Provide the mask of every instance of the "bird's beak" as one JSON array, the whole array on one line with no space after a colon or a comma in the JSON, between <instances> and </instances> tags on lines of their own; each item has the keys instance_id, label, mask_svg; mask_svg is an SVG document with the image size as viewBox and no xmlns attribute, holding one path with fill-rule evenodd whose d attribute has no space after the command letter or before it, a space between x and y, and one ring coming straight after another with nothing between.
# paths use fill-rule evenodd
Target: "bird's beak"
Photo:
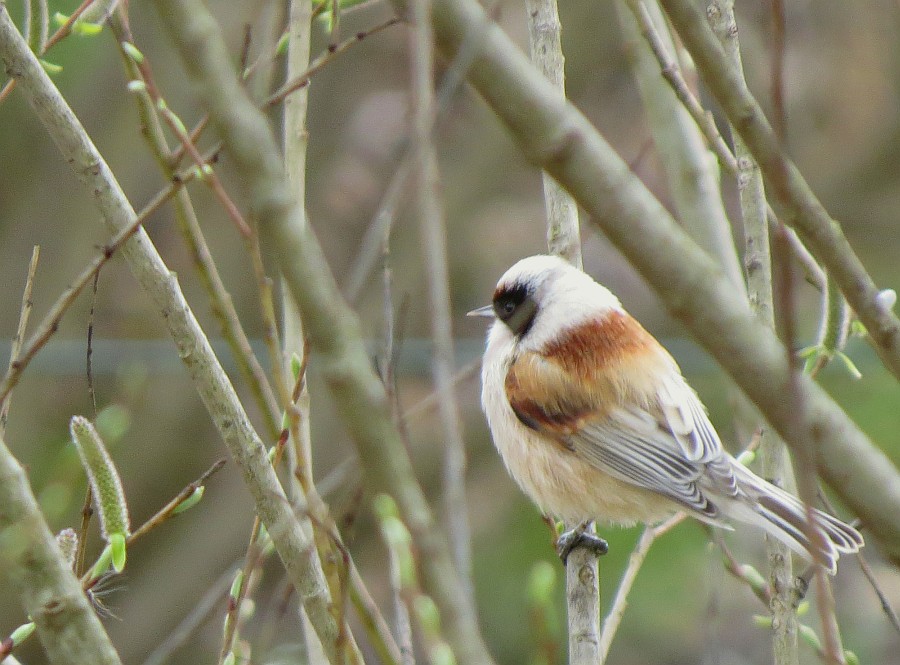
<instances>
[{"instance_id":1,"label":"bird's beak","mask_svg":"<svg viewBox=\"0 0 900 665\"><path fill-rule=\"evenodd\" d=\"M466 316L471 317L476 317L495 318L495 314L492 305L488 305L483 307L473 310L467 313Z\"/></svg>"}]
</instances>

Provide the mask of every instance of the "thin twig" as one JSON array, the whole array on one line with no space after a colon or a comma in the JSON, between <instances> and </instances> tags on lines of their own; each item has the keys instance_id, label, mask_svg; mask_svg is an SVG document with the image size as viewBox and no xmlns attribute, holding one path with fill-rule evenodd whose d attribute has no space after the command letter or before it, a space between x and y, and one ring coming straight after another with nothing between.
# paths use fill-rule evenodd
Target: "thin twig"
<instances>
[{"instance_id":1,"label":"thin twig","mask_svg":"<svg viewBox=\"0 0 900 665\"><path fill-rule=\"evenodd\" d=\"M207 619L216 608L222 596L227 593L234 575L235 564L227 567L217 580L212 583L189 612L182 619L179 623L151 653L144 661L142 665L163 665L170 661L171 654L187 641L191 636Z\"/></svg>"},{"instance_id":2,"label":"thin twig","mask_svg":"<svg viewBox=\"0 0 900 665\"><path fill-rule=\"evenodd\" d=\"M365 39L381 32L392 26L402 23L399 17L393 17L365 31L360 31L353 36L335 45L331 46L309 63L308 68L300 74L294 76L266 99L263 105L269 107L279 104L293 93L308 86L313 75L354 45Z\"/></svg>"},{"instance_id":3,"label":"thin twig","mask_svg":"<svg viewBox=\"0 0 900 665\"><path fill-rule=\"evenodd\" d=\"M226 459L219 459L195 480L188 484L174 497L126 538L126 547L131 547L135 542L163 524L175 515L178 509L184 502L192 497L197 490L207 482L209 478L223 468L226 463ZM93 577L93 566L85 573L81 574L80 579L85 590L93 588L103 577Z\"/></svg>"},{"instance_id":4,"label":"thin twig","mask_svg":"<svg viewBox=\"0 0 900 665\"><path fill-rule=\"evenodd\" d=\"M437 391L433 391L414 404L404 410L401 417L405 421L409 421L422 416L426 412L439 406L440 399L440 395ZM469 363L458 370L453 377L453 381L454 387L461 383L477 377L481 366L481 360L479 359Z\"/></svg>"},{"instance_id":5,"label":"thin twig","mask_svg":"<svg viewBox=\"0 0 900 665\"><path fill-rule=\"evenodd\" d=\"M0 401L4 400L17 383L23 372L34 357L55 333L63 316L87 284L93 280L94 276L116 252L142 225L160 207L183 185L184 180L177 180L168 189L159 193L136 217L130 225L117 233L103 248L102 252L89 264L69 287L64 291L51 308L29 340L20 356L13 362L0 383Z\"/></svg>"},{"instance_id":6,"label":"thin twig","mask_svg":"<svg viewBox=\"0 0 900 665\"><path fill-rule=\"evenodd\" d=\"M881 588L868 562L862 553L858 552L856 555L858 563L863 573L876 593L883 611L896 632L900 633L900 618L885 593Z\"/></svg>"},{"instance_id":7,"label":"thin twig","mask_svg":"<svg viewBox=\"0 0 900 665\"><path fill-rule=\"evenodd\" d=\"M88 318L86 349L86 376L88 392L91 401L93 412L93 417L96 419L98 411L92 364L94 328L94 318L97 299L100 270L98 270L93 274L91 293L91 303Z\"/></svg>"},{"instance_id":8,"label":"thin twig","mask_svg":"<svg viewBox=\"0 0 900 665\"><path fill-rule=\"evenodd\" d=\"M527 0L526 5L529 34L530 58L547 79L552 82L561 96L565 98L564 56L561 43L561 24L556 0ZM582 268L581 237L577 204L568 192L547 173L542 171L542 182L546 216L546 235L549 253L561 256L578 268Z\"/></svg>"},{"instance_id":9,"label":"thin twig","mask_svg":"<svg viewBox=\"0 0 900 665\"><path fill-rule=\"evenodd\" d=\"M784 0L772 0L771 6L772 28L771 88L771 95L773 110L773 126L781 144L787 146L787 120L784 77L786 49L786 20Z\"/></svg>"},{"instance_id":10,"label":"thin twig","mask_svg":"<svg viewBox=\"0 0 900 665\"><path fill-rule=\"evenodd\" d=\"M811 546L811 553L816 564L815 573L819 615L822 623L825 660L834 665L844 665L845 661L836 617L833 592L826 576L823 553L825 547L824 534L818 526L816 514L812 506L815 500L817 487L815 453L809 441L796 449L796 465L798 472L798 488L800 497L805 504L807 519L803 526L804 534ZM773 255L779 278L779 296L778 306L786 350L785 355L789 373L788 395L793 411L800 412L804 407L797 385L801 374L796 355L793 351L796 335L795 322L796 310L792 268L789 251L783 232L776 234Z\"/></svg>"},{"instance_id":11,"label":"thin twig","mask_svg":"<svg viewBox=\"0 0 900 665\"><path fill-rule=\"evenodd\" d=\"M735 297L740 298L746 290L730 223L725 209L720 184L720 171L709 157L703 134L685 106L686 98L693 97L687 88L683 87L684 97L673 93L672 79L666 84L666 72L674 78L684 83L673 57L676 47L665 18L657 3L629 0L627 12L619 2L622 30L629 46L627 50L653 138L653 142L662 164L677 217L694 240L719 263L735 287ZM738 405L744 404L736 393L734 400ZM660 77L660 66L665 74ZM744 405L739 411L748 411Z\"/></svg>"},{"instance_id":12,"label":"thin twig","mask_svg":"<svg viewBox=\"0 0 900 665\"><path fill-rule=\"evenodd\" d=\"M757 318L773 330L775 326L772 267L766 197L762 175L756 162L738 133L734 133L734 148L738 169L736 176L744 230L744 262L750 306ZM796 665L798 658L798 624L795 599L797 594L790 551L785 543L766 535L766 546L769 585L771 589L769 608L772 619L772 636L773 656L776 665ZM774 431L764 430L760 444L761 470L767 480L789 491L794 490L794 477L786 447ZM744 75L732 0L723 0L715 5L719 12L709 11L712 26L737 71Z\"/></svg>"},{"instance_id":13,"label":"thin twig","mask_svg":"<svg viewBox=\"0 0 900 665\"><path fill-rule=\"evenodd\" d=\"M433 83L434 72L433 37L430 20L431 0L417 0L413 3L411 16L414 26L411 36L410 53L412 76L413 141L420 146L416 160L415 207L422 234L424 266L430 306L430 327L434 345L432 369L436 390L440 394L439 411L443 434L443 515L451 548L465 594L474 608L474 593L471 580L471 537L465 488L466 454L461 420L452 377L455 361L450 308L449 271L447 257L447 240L436 150L431 134L431 119L435 102Z\"/></svg>"},{"instance_id":14,"label":"thin twig","mask_svg":"<svg viewBox=\"0 0 900 665\"><path fill-rule=\"evenodd\" d=\"M130 545L171 518L179 506L192 496L199 487L205 485L209 478L222 469L226 463L226 459L220 459L215 462L202 474L198 478L187 485L163 507L130 534L126 543Z\"/></svg>"},{"instance_id":15,"label":"thin twig","mask_svg":"<svg viewBox=\"0 0 900 665\"><path fill-rule=\"evenodd\" d=\"M225 189L214 169L211 168L191 139L180 119L172 112L163 98L155 82L149 62L144 56L134 62L146 87L146 91L161 117L178 139L197 167L203 174L202 178L209 186L242 237L248 238L252 235L252 231L239 209Z\"/></svg>"},{"instance_id":16,"label":"thin twig","mask_svg":"<svg viewBox=\"0 0 900 665\"><path fill-rule=\"evenodd\" d=\"M646 526L629 558L628 564L619 583L613 602L607 615L603 622L602 629L597 647L598 657L597 663L605 663L614 637L622 620L631 588L650 548L657 538L665 533L685 519L685 514L677 514L657 526Z\"/></svg>"},{"instance_id":17,"label":"thin twig","mask_svg":"<svg viewBox=\"0 0 900 665\"><path fill-rule=\"evenodd\" d=\"M8 372L12 370L13 365L19 358L27 327L28 320L33 307L32 294L35 275L40 254L40 246L35 245L33 249L25 281L16 333L11 345ZM0 401L0 440L5 434L11 402L11 393L7 393Z\"/></svg>"}]
</instances>

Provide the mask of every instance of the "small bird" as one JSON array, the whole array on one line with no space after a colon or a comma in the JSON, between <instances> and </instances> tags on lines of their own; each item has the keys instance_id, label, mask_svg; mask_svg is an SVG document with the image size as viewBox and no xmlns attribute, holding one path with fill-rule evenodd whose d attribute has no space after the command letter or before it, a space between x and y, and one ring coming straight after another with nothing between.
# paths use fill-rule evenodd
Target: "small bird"
<instances>
[{"instance_id":1,"label":"small bird","mask_svg":"<svg viewBox=\"0 0 900 665\"><path fill-rule=\"evenodd\" d=\"M724 518L757 525L807 559L812 556L805 505L797 498L755 475L724 449L704 407L669 353L626 311L610 291L559 257L538 255L520 260L500 278L491 304L468 314L493 318L482 366L482 404L495 444L512 477L543 512L571 523L598 521L617 524L656 523L681 510L704 522L730 528ZM823 565L834 574L839 553L857 552L864 545L860 532L831 515L815 510Z\"/></svg>"}]
</instances>

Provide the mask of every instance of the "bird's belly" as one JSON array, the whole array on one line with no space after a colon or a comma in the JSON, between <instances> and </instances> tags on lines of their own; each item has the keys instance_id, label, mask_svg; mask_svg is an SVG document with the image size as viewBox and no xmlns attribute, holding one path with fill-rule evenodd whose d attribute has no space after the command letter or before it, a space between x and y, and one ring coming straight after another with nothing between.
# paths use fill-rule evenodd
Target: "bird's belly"
<instances>
[{"instance_id":1,"label":"bird's belly","mask_svg":"<svg viewBox=\"0 0 900 665\"><path fill-rule=\"evenodd\" d=\"M546 513L569 522L593 520L603 523L630 525L640 522L652 524L661 521L678 510L674 503L655 493L624 482L578 459L574 453L520 425L522 436L494 439L497 447L510 473L527 495Z\"/></svg>"}]
</instances>

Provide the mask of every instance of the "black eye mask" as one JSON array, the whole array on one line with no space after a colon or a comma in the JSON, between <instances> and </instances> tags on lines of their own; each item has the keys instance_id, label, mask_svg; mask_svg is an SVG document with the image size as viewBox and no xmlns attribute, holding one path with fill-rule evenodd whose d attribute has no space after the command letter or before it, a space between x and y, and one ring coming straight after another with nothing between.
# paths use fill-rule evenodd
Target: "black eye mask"
<instances>
[{"instance_id":1,"label":"black eye mask","mask_svg":"<svg viewBox=\"0 0 900 665\"><path fill-rule=\"evenodd\" d=\"M528 289L524 285L515 284L497 292L493 300L493 307L497 318L504 322L515 335L520 336L525 334L530 328L537 313L537 305Z\"/></svg>"}]
</instances>

